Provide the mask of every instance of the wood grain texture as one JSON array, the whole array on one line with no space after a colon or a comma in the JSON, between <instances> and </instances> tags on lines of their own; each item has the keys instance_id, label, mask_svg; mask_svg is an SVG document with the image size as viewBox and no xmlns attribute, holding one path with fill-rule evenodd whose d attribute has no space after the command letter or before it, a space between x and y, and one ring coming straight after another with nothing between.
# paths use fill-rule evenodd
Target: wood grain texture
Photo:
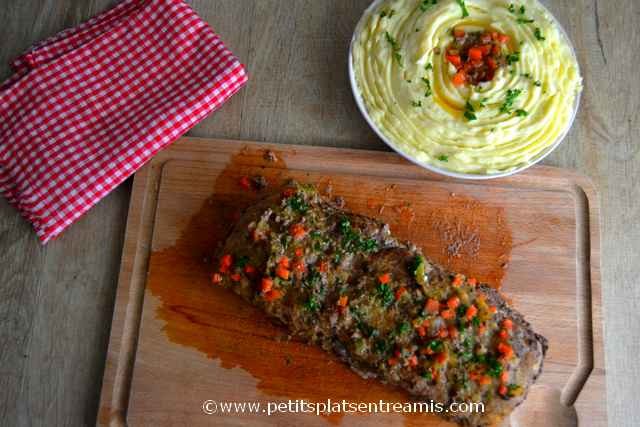
<instances>
[{"instance_id":1,"label":"wood grain texture","mask_svg":"<svg viewBox=\"0 0 640 427\"><path fill-rule=\"evenodd\" d=\"M144 424L173 425L177 413L186 425L207 425L213 420L199 412L199 405L206 399L268 402L286 399L380 401L406 401L406 396L371 381L366 382L318 349L278 339L284 332L274 327L260 313L229 293L209 285L210 254L224 236L231 217L261 194L249 193L237 184L241 176L260 173L274 186L291 178L325 187L329 183L335 195L343 196L349 209L361 214L373 215L389 223L394 234L401 240L411 239L426 255L457 270L491 283L502 277L493 270L505 271L501 265L510 261L503 289L538 331L548 338L550 347L543 374L537 386L562 391L563 402L574 403L580 422L595 426L607 426L605 402L600 397L605 394L599 261L599 211L595 192L589 181L569 171L540 167L512 178L476 183L447 180L411 165L396 155L364 151L256 145L234 141L185 139L157 156L136 178L108 357L99 416L100 425ZM452 225L473 228L479 242L479 254L453 258L443 253L443 212ZM438 417L420 415L373 418L329 417L329 421L383 425L445 425ZM289 414L267 419L260 416L212 418L221 422L282 423L290 425L306 422L321 425L323 420ZM265 149L279 150L277 166L262 159ZM398 209L410 204L410 221ZM473 211L471 217L460 210Z\"/></svg>"},{"instance_id":2,"label":"wood grain texture","mask_svg":"<svg viewBox=\"0 0 640 427\"><path fill-rule=\"evenodd\" d=\"M116 283L130 188L128 183L111 195L56 242L42 249L27 225L3 200L0 205L0 425L86 425L94 422ZM608 398L610 425L632 426L640 413L630 398L640 391L640 328L635 307L640 303L640 287L636 284L640 273L640 185L640 87L635 76L640 68L640 58L636 53L640 44L640 3L636 0L579 0L573 1L543 0L565 27L576 46L586 85L579 117L566 142L544 163L576 169L591 177L600 191L602 211L603 289L606 329L614 332L605 336L607 360ZM195 136L241 138L282 143L312 144L385 150L360 117L351 98L346 75L346 50L352 29L368 0L196 0L191 3L245 62L252 76L249 84L225 106L192 131ZM4 0L0 9L0 77L9 76L8 61L36 41L82 21L113 4L115 0Z\"/></svg>"}]
</instances>

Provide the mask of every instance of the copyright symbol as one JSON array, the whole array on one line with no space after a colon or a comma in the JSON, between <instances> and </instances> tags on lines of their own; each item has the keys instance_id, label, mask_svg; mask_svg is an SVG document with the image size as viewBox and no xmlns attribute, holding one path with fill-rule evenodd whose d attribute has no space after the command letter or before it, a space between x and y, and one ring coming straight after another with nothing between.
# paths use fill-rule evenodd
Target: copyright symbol
<instances>
[{"instance_id":1,"label":"copyright symbol","mask_svg":"<svg viewBox=\"0 0 640 427\"><path fill-rule=\"evenodd\" d=\"M203 412L207 415L212 415L216 413L217 413L218 408L217 407L217 403L211 400L207 400L203 402L202 407Z\"/></svg>"}]
</instances>

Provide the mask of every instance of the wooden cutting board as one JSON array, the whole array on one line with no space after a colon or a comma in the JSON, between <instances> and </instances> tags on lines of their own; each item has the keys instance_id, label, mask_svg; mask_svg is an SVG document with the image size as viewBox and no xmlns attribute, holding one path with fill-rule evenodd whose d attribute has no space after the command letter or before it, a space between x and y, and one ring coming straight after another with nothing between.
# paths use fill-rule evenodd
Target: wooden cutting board
<instances>
[{"instance_id":1,"label":"wooden cutting board","mask_svg":"<svg viewBox=\"0 0 640 427\"><path fill-rule=\"evenodd\" d=\"M574 402L581 425L602 426L607 424L599 261L599 214L596 194L590 181L574 172L547 167L535 167L517 176L491 181L463 182L440 177L410 164L395 154L389 153L186 138L158 155L135 178L98 419L100 425L298 425L450 425L432 414L333 414L320 416L305 414L204 414L202 407L204 400L248 402L285 402L297 399L319 402L347 400L353 402L409 402L405 393L359 377L331 356L313 347L288 340L284 330L271 324L261 313L227 291L209 285L210 256L242 209L267 192L247 191L238 184L242 176L264 175L272 188L289 178L316 184L326 195L343 197L349 210L381 218L389 223L395 236L415 242L429 257L454 269L500 287L538 331L549 339L550 350L536 390L561 390L565 402ZM276 162L265 159L267 149L277 156ZM548 407L540 404L535 409L543 416Z\"/></svg>"}]
</instances>

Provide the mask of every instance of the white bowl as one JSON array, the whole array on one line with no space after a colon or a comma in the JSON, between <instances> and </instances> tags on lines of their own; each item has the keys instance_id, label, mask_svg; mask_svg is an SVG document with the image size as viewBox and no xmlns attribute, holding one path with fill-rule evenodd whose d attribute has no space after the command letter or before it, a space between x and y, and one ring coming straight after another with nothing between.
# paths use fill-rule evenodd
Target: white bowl
<instances>
[{"instance_id":1,"label":"white bowl","mask_svg":"<svg viewBox=\"0 0 640 427\"><path fill-rule=\"evenodd\" d=\"M356 26L349 48L348 63L348 70L351 87L356 103L365 120L378 136L390 147L399 154L411 162L436 173L455 178L475 180L484 180L505 177L521 172L542 161L562 143L574 123L580 105L581 91L577 94L572 115L566 127L553 144L539 154L535 159L524 165L509 171L492 174L473 174L454 172L417 159L410 154L383 133L370 117L361 95L355 75L353 64L353 48L357 38L366 20L381 3L388 0L374 0L364 13ZM578 72L580 73L579 65L574 47L565 30L547 8L540 3L541 7L547 12L559 29L570 49L578 67Z\"/></svg>"}]
</instances>

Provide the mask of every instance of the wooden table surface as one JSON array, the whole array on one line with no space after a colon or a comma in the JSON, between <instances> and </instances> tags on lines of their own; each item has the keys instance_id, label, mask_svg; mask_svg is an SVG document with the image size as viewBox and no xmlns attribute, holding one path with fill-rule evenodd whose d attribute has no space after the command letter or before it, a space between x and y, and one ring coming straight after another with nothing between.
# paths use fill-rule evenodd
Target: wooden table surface
<instances>
[{"instance_id":1,"label":"wooden table surface","mask_svg":"<svg viewBox=\"0 0 640 427\"><path fill-rule=\"evenodd\" d=\"M0 424L10 426L34 425L59 426L91 425L95 423L131 187L127 181L56 241L43 248L28 225L4 200L0 200ZM640 391L640 324L636 305L640 305L640 140L640 84L637 77L640 66L640 2L636 0L544 0L565 27L575 44L585 80L581 111L567 141L544 163L578 170L591 177L600 191L602 214L602 263L608 380L608 407L610 426L633 426L640 414L634 398ZM251 82L225 106L194 129L189 135L386 150L360 117L351 95L346 73L348 44L357 19L370 0L193 0L193 7L208 21L249 68ZM0 78L9 77L8 61L37 41L67 27L75 25L112 5L114 0L3 0L0 12Z\"/></svg>"}]
</instances>

